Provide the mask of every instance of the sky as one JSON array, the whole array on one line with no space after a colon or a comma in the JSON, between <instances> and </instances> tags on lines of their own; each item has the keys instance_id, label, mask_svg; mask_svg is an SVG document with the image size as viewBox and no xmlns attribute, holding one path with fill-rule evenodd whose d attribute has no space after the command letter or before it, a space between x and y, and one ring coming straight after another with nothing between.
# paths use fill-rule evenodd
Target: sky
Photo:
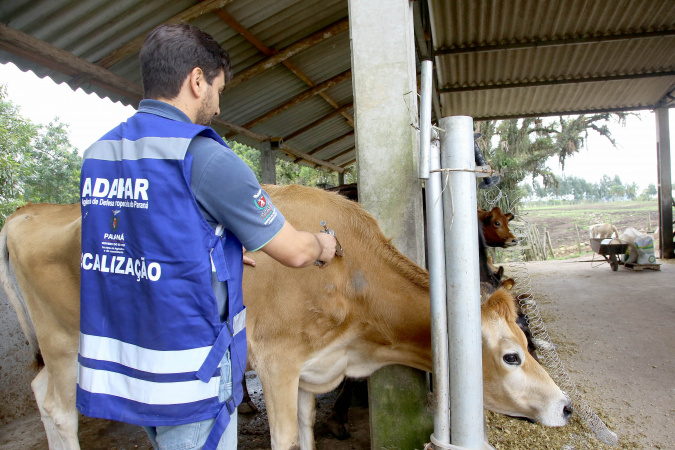
<instances>
[{"instance_id":1,"label":"sky","mask_svg":"<svg viewBox=\"0 0 675 450\"><path fill-rule=\"evenodd\" d=\"M47 124L56 117L70 126L70 143L82 153L87 147L116 125L125 120L135 112L134 108L100 98L95 94L86 94L80 89L74 91L66 84L57 85L49 78L40 79L31 72L22 72L12 64L0 64L0 83L7 86L8 98L20 108L21 115L35 123ZM629 117L625 128L615 123L610 125L611 132L617 143L617 149L593 132L589 133L586 147L566 161L564 175L582 178L590 182L598 182L605 173L612 178L618 174L623 184L636 182L640 191L652 184L657 185L656 140L655 115L648 111L639 111L639 117ZM671 161L675 164L675 112L670 110ZM549 166L558 176L563 174L556 157L549 160Z\"/></svg>"}]
</instances>

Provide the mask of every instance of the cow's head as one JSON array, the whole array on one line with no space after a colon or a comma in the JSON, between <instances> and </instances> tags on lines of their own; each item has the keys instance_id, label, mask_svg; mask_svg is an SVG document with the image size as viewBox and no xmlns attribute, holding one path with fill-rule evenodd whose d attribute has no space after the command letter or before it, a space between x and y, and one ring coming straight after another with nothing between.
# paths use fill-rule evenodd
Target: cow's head
<instances>
[{"instance_id":1,"label":"cow's head","mask_svg":"<svg viewBox=\"0 0 675 450\"><path fill-rule=\"evenodd\" d=\"M478 221L483 225L483 232L487 245L494 247L506 247L514 245L517 243L514 235L510 232L508 224L514 217L512 213L503 214L499 207L495 207L490 211L485 211L478 208Z\"/></svg>"},{"instance_id":2,"label":"cow's head","mask_svg":"<svg viewBox=\"0 0 675 450\"><path fill-rule=\"evenodd\" d=\"M548 426L564 426L569 420L573 411L571 402L534 358L530 355L525 335L516 322L518 317L515 298L504 286L493 292L481 306L482 326L482 352L484 395L484 406L489 410L514 417L524 418Z\"/></svg>"}]
</instances>

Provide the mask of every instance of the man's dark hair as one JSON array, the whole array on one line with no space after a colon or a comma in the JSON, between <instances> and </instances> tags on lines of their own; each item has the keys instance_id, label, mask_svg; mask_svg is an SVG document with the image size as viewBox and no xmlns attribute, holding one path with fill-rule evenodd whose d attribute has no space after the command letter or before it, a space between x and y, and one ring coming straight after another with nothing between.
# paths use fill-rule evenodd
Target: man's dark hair
<instances>
[{"instance_id":1,"label":"man's dark hair","mask_svg":"<svg viewBox=\"0 0 675 450\"><path fill-rule=\"evenodd\" d=\"M229 82L231 75L229 55L211 36L198 28L188 24L170 24L159 26L150 33L145 40L140 52L140 61L144 98L149 99L163 98L170 99L177 97L184 81L191 71L196 67L201 68L204 73L206 81L211 85L222 69L225 74L225 81Z\"/></svg>"}]
</instances>

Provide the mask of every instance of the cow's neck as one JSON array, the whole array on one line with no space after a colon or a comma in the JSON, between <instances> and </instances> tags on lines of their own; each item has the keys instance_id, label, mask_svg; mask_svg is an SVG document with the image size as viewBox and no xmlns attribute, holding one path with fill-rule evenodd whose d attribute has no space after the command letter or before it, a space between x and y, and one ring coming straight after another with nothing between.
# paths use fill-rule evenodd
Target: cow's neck
<instances>
[{"instance_id":1,"label":"cow's neck","mask_svg":"<svg viewBox=\"0 0 675 450\"><path fill-rule=\"evenodd\" d=\"M365 269L364 273L368 274L367 298L362 298L363 317L368 321L364 331L366 341L374 345L376 357L388 363L403 364L424 370L431 371L432 366L430 340L430 323L429 278L427 272L396 251L383 255L377 262L377 268ZM358 285L359 274L355 273L357 280L352 279L352 283Z\"/></svg>"}]
</instances>

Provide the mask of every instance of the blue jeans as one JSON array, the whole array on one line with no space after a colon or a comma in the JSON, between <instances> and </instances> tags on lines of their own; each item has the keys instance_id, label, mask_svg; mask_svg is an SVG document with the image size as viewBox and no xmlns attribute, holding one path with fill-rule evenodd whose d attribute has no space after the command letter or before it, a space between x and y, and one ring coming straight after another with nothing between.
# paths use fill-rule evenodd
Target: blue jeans
<instances>
[{"instance_id":1,"label":"blue jeans","mask_svg":"<svg viewBox=\"0 0 675 450\"><path fill-rule=\"evenodd\" d=\"M205 443L215 421L215 418L193 423L173 426L144 427L155 450L186 450L201 449ZM219 392L219 399L222 403L232 395L232 380L230 356L228 351L221 362L221 382ZM236 407L234 412L230 416L230 421L218 445L217 450L237 450L237 412Z\"/></svg>"}]
</instances>

